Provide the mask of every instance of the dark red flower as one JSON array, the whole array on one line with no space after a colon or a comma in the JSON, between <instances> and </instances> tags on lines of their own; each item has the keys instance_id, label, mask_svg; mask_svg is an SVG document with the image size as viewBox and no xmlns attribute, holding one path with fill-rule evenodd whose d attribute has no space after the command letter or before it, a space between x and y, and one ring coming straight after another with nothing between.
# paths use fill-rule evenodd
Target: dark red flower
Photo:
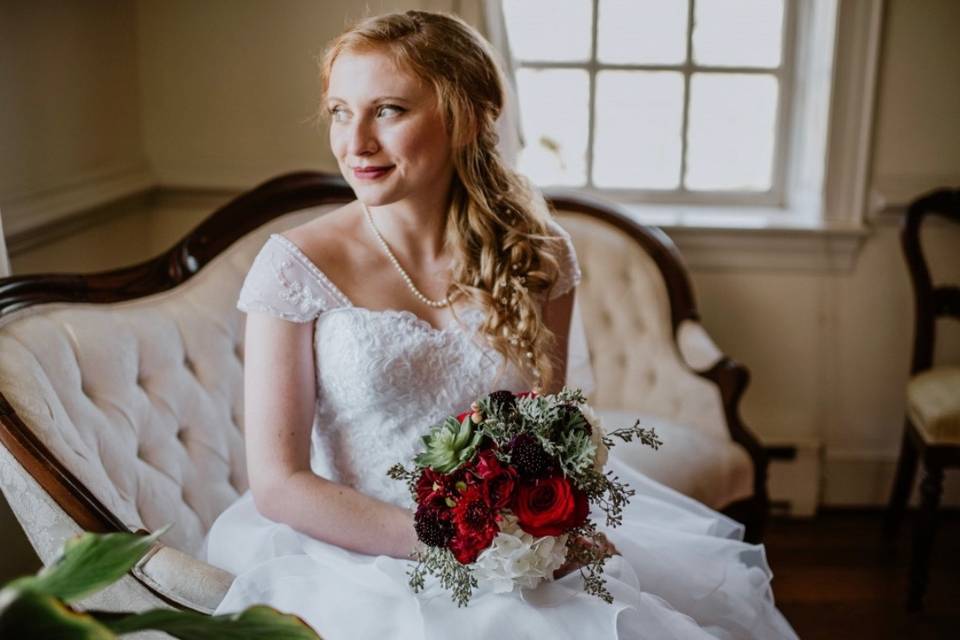
<instances>
[{"instance_id":1,"label":"dark red flower","mask_svg":"<svg viewBox=\"0 0 960 640\"><path fill-rule=\"evenodd\" d=\"M480 485L470 485L464 492L452 510L455 533L449 547L459 562L466 564L472 563L483 549L488 547L499 530L496 522L497 512L489 503L484 487Z\"/></svg>"},{"instance_id":2,"label":"dark red flower","mask_svg":"<svg viewBox=\"0 0 960 640\"><path fill-rule=\"evenodd\" d=\"M488 504L493 508L497 510L504 508L511 502L516 485L517 479L516 471L511 467L506 467L501 463L492 449L487 449L478 454L474 462L473 472L481 481Z\"/></svg>"},{"instance_id":3,"label":"dark red flower","mask_svg":"<svg viewBox=\"0 0 960 640\"><path fill-rule=\"evenodd\" d=\"M447 498L456 498L457 492L455 486L456 482L462 478L463 473L442 474L428 467L423 469L415 487L418 505L441 506L445 507Z\"/></svg>"},{"instance_id":4,"label":"dark red flower","mask_svg":"<svg viewBox=\"0 0 960 640\"><path fill-rule=\"evenodd\" d=\"M512 509L518 518L518 525L526 532L536 537L561 535L570 529L580 525L585 521L589 511L589 504L586 495L577 489L563 476L558 475L529 482L521 483L517 489Z\"/></svg>"},{"instance_id":5,"label":"dark red flower","mask_svg":"<svg viewBox=\"0 0 960 640\"><path fill-rule=\"evenodd\" d=\"M454 528L450 518L450 509L441 509L426 505L420 505L415 514L415 529L419 540L430 546L439 547L446 547L453 535Z\"/></svg>"}]
</instances>

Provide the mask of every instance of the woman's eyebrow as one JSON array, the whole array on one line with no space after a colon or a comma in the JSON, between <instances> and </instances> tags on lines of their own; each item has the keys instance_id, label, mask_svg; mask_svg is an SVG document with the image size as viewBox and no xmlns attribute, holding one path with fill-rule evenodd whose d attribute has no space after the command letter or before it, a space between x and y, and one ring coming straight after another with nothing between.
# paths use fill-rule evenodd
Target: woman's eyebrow
<instances>
[{"instance_id":1,"label":"woman's eyebrow","mask_svg":"<svg viewBox=\"0 0 960 640\"><path fill-rule=\"evenodd\" d=\"M409 103L413 101L411 99L399 96L381 96L371 100L370 102L373 103L384 101L394 101L405 102ZM328 102L345 102L347 101L336 96L328 96L327 99Z\"/></svg>"}]
</instances>

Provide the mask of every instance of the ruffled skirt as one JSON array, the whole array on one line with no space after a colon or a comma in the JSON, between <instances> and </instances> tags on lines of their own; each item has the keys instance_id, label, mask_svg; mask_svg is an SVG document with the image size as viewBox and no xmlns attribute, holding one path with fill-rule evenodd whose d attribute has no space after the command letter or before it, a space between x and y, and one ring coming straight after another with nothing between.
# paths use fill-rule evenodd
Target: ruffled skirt
<instances>
[{"instance_id":1,"label":"ruffled skirt","mask_svg":"<svg viewBox=\"0 0 960 640\"><path fill-rule=\"evenodd\" d=\"M607 466L636 491L618 528L601 527L621 553L606 562L606 586L614 597L613 605L585 593L578 571L534 588L499 594L481 585L466 608L458 608L447 592L429 579L425 590L415 595L407 584L409 561L352 552L312 538L258 514L249 490L218 518L204 541L208 562L238 576L215 613L235 612L254 604L266 604L301 617L326 640L381 638L418 640L477 639L693 639L706 638L767 640L798 637L774 604L770 572L763 546L744 543L742 525L612 459Z\"/></svg>"}]
</instances>

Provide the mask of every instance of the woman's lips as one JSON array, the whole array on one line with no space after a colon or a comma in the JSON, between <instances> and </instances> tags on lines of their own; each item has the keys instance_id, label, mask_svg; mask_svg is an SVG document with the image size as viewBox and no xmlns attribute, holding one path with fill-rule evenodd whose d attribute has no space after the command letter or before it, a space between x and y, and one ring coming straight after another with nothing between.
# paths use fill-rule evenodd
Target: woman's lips
<instances>
[{"instance_id":1,"label":"woman's lips","mask_svg":"<svg viewBox=\"0 0 960 640\"><path fill-rule=\"evenodd\" d=\"M392 164L391 166L355 168L353 170L354 175L357 179L364 180L375 180L380 178L390 172L393 168Z\"/></svg>"}]
</instances>

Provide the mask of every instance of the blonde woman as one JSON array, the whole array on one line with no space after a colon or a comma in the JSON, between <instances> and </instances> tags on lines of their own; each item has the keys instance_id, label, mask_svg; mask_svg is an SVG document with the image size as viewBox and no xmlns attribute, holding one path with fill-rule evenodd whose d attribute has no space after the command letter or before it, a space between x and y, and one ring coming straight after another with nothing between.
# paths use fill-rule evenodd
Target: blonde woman
<instances>
[{"instance_id":1,"label":"blonde woman","mask_svg":"<svg viewBox=\"0 0 960 640\"><path fill-rule=\"evenodd\" d=\"M331 42L322 65L324 101L332 151L357 200L266 241L247 276L237 306L247 313L245 371L246 445L250 490L216 520L207 539L208 561L238 575L217 613L231 612L258 602L300 615L325 638L792 638L796 636L774 606L762 547L740 542L741 529L730 520L613 461L614 470L637 490L620 528L606 531L614 556L607 563L607 585L615 599L612 605L583 592L580 574L570 565L536 589L502 593L479 589L466 609L459 609L441 589L412 593L406 573L417 539L407 487L384 474L394 462L412 460L426 426L496 389L557 391L563 386L573 301L580 274L570 238L550 216L541 196L500 161L494 127L504 101L503 79L486 40L459 19L440 14L412 11L366 19Z\"/></svg>"}]
</instances>

